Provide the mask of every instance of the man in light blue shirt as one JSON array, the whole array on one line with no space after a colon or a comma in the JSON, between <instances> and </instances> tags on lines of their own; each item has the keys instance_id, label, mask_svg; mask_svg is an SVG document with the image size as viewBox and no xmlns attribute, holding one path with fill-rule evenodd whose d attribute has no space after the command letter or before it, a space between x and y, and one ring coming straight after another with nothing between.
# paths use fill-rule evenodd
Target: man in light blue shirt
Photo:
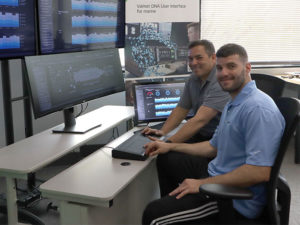
<instances>
[{"instance_id":1,"label":"man in light blue shirt","mask_svg":"<svg viewBox=\"0 0 300 225\"><path fill-rule=\"evenodd\" d=\"M239 216L250 218L258 218L266 204L266 193L264 182L269 180L271 168L274 162L285 125L284 119L276 105L270 97L256 88L255 82L251 80L250 72L251 68L246 51L242 46L235 44L228 44L221 47L217 53L217 78L222 89L230 94L231 99L224 108L221 119L212 139L208 141L192 144L163 143L158 141L146 144L146 152L150 155L163 154L172 151L204 157L215 157L208 165L208 170L197 171L196 175L192 165L190 174L186 174L185 179L178 178L179 186L168 195L150 203L144 211L143 224L166 224L196 220L198 224L215 222L218 215L218 204L215 200L199 192L199 187L205 183L220 183L235 186L248 187L255 193L252 200L234 200L234 208Z\"/></svg>"}]
</instances>

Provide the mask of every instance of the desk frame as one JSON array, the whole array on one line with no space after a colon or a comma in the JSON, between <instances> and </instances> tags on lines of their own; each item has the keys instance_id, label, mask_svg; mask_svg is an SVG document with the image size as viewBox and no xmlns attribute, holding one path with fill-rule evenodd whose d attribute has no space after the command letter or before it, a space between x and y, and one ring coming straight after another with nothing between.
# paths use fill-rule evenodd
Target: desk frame
<instances>
[{"instance_id":1,"label":"desk frame","mask_svg":"<svg viewBox=\"0 0 300 225\"><path fill-rule=\"evenodd\" d=\"M18 212L16 186L15 185L14 179L22 179L26 180L28 173L34 172L56 160L74 149L100 135L124 121L131 119L134 115L133 107L123 106L105 106L77 118L79 120L91 120L97 122L101 122L102 126L94 129L84 134L52 134L52 128L38 134L22 140L11 145L5 147L0 150L0 175L6 178L6 187L8 224L13 225L18 224Z\"/></svg>"},{"instance_id":2,"label":"desk frame","mask_svg":"<svg viewBox=\"0 0 300 225\"><path fill-rule=\"evenodd\" d=\"M93 224L97 223L106 224L140 224L143 210L150 201L159 198L159 189L155 162L155 158L149 158L145 161L141 161L118 159L111 158L111 149L128 139L138 128L134 128L110 143L105 147L95 152L66 170L63 171L40 186L41 191L43 196L60 201L60 225L83 224ZM129 166L122 166L122 162L129 162Z\"/></svg>"}]
</instances>

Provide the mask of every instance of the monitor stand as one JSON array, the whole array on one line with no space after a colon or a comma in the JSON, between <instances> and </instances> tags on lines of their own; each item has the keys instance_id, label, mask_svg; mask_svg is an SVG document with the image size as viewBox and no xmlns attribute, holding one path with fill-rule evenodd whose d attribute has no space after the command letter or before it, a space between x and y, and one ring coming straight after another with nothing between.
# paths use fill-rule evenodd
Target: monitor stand
<instances>
[{"instance_id":1,"label":"monitor stand","mask_svg":"<svg viewBox=\"0 0 300 225\"><path fill-rule=\"evenodd\" d=\"M56 127L52 130L54 134L55 133L68 133L83 134L91 130L101 126L101 125L99 122L98 124L93 121L91 123L87 121L81 121L80 123L76 123L75 117L74 114L74 107L66 109L63 110L64 118L64 124L62 124Z\"/></svg>"}]
</instances>

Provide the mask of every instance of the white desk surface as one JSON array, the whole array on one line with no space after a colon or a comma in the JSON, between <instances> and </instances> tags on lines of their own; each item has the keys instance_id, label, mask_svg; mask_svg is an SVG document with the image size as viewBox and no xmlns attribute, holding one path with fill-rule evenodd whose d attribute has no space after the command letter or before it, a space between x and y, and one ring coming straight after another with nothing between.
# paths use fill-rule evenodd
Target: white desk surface
<instances>
[{"instance_id":1,"label":"white desk surface","mask_svg":"<svg viewBox=\"0 0 300 225\"><path fill-rule=\"evenodd\" d=\"M289 83L296 84L296 85L300 85L300 78L285 78L285 77L289 76L285 74L283 75L275 75L275 76L280 78Z\"/></svg>"},{"instance_id":2,"label":"white desk surface","mask_svg":"<svg viewBox=\"0 0 300 225\"><path fill-rule=\"evenodd\" d=\"M64 155L70 151L83 144L95 137L103 133L109 129L116 126L122 122L133 117L134 113L133 107L123 106L105 106L77 118L77 120L91 121L95 121L95 123L101 123L102 125L84 134L52 134L52 128L40 133L0 149L0 175L5 175L7 176L11 174L15 177L19 174L21 178L25 174L36 171Z\"/></svg>"},{"instance_id":3,"label":"white desk surface","mask_svg":"<svg viewBox=\"0 0 300 225\"><path fill-rule=\"evenodd\" d=\"M62 200L109 207L109 201L111 200L122 190L151 162L151 158L149 158L145 161L139 161L111 158L111 148L104 147L76 164L52 178L40 186L43 196L53 198L58 200ZM111 147L115 147L130 137L137 128L134 128L107 145ZM130 166L122 166L121 162L130 162Z\"/></svg>"}]
</instances>

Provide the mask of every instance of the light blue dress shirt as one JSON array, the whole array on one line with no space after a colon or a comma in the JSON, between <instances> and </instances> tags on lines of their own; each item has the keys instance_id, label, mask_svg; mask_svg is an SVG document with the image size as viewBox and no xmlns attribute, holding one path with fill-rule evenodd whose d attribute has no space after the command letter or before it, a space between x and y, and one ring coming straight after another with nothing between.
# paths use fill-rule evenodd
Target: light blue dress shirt
<instances>
[{"instance_id":1,"label":"light blue dress shirt","mask_svg":"<svg viewBox=\"0 0 300 225\"><path fill-rule=\"evenodd\" d=\"M211 145L217 148L217 156L209 163L208 172L210 176L214 176L227 173L245 164L260 166L272 166L274 162L283 132L285 125L285 120L274 102L270 97L258 89L254 81L250 81L234 99L228 102L223 111L220 122L213 137L210 141ZM234 200L233 204L235 209L243 215L249 218L255 218L261 213L266 203L266 191L265 184L258 184L249 188L255 193L253 199L249 200Z\"/></svg>"}]
</instances>

